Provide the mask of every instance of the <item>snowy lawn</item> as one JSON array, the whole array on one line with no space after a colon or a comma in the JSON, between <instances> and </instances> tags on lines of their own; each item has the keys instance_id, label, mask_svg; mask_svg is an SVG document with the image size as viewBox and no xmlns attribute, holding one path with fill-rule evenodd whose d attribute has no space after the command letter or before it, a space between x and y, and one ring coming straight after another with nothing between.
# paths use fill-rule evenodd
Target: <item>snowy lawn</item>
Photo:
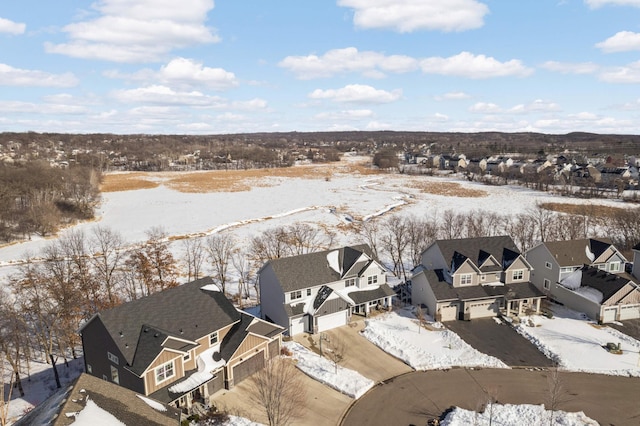
<instances>
[{"instance_id":1,"label":"snowy lawn","mask_svg":"<svg viewBox=\"0 0 640 426\"><path fill-rule=\"evenodd\" d=\"M490 425L488 424L503 425L546 425L579 426L598 425L598 422L587 417L583 412L571 413L560 411L556 411L552 412L545 409L544 405L527 405L493 404L490 410L488 406L483 413L478 413L457 407L448 414L440 425L445 426ZM552 413L553 415L553 423L550 423Z\"/></svg>"},{"instance_id":2,"label":"snowy lawn","mask_svg":"<svg viewBox=\"0 0 640 426\"><path fill-rule=\"evenodd\" d=\"M543 316L537 316L525 317L521 324L516 326L516 330L534 344L547 356L558 363L559 367L567 371L588 372L604 374L640 377L640 342L616 330L606 326L599 326L582 315L561 306L553 306L554 316L551 320ZM602 348L609 342L621 344L622 354L613 354Z\"/></svg>"},{"instance_id":3,"label":"snowy lawn","mask_svg":"<svg viewBox=\"0 0 640 426\"><path fill-rule=\"evenodd\" d=\"M292 357L297 360L296 366L302 371L314 379L344 394L356 399L363 395L374 385L373 381L365 377L353 370L342 367L338 365L337 370L333 362L312 352L297 342L283 342L283 346L292 352Z\"/></svg>"},{"instance_id":4,"label":"snowy lawn","mask_svg":"<svg viewBox=\"0 0 640 426\"><path fill-rule=\"evenodd\" d=\"M410 310L403 309L387 313L372 319L367 320L363 336L388 353L398 358L416 370L422 370L445 369L457 366L470 367L510 368L499 359L479 352L466 343L455 333L442 327L440 323L430 323L431 327L440 329L433 331L423 328L419 329L417 320Z\"/></svg>"}]
</instances>

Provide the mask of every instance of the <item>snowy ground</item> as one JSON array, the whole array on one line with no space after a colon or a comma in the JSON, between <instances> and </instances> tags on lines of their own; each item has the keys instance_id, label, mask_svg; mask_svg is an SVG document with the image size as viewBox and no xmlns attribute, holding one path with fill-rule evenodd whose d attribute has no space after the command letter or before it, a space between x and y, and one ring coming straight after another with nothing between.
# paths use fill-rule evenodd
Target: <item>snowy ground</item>
<instances>
[{"instance_id":1,"label":"snowy ground","mask_svg":"<svg viewBox=\"0 0 640 426\"><path fill-rule=\"evenodd\" d=\"M547 425L570 426L584 426L599 425L596 421L589 418L583 412L569 413L562 411L556 411L552 412L545 409L543 405L526 405L494 404L489 407L486 407L484 413L478 413L457 407L448 414L441 424L443 426L453 426L486 425L492 424L497 425ZM552 414L554 423L550 423Z\"/></svg>"},{"instance_id":2,"label":"snowy ground","mask_svg":"<svg viewBox=\"0 0 640 426\"><path fill-rule=\"evenodd\" d=\"M356 399L365 394L374 385L373 381L365 377L353 370L342 367L338 365L337 370L334 363L328 359L321 356L310 351L300 344L296 342L283 342L283 346L290 350L293 358L297 360L296 366L302 371L314 379L317 380L342 393Z\"/></svg>"},{"instance_id":3,"label":"snowy ground","mask_svg":"<svg viewBox=\"0 0 640 426\"><path fill-rule=\"evenodd\" d=\"M445 329L438 323L429 323L432 328L439 328L434 331L418 327L418 321L408 308L387 313L366 321L366 327L362 335L388 353L400 359L413 368L417 370L447 369L455 366L472 367L510 368L499 359L479 352L466 343L456 334L449 330Z\"/></svg>"},{"instance_id":4,"label":"snowy ground","mask_svg":"<svg viewBox=\"0 0 640 426\"><path fill-rule=\"evenodd\" d=\"M589 320L584 315L554 304L553 309L554 315L551 319L541 316L525 317L521 324L516 326L516 330L532 342L547 356L558 363L559 367L567 371L588 372L602 374L640 377L640 342L610 327L600 326ZM607 351L603 348L609 342L621 344L622 354L614 354Z\"/></svg>"}]
</instances>

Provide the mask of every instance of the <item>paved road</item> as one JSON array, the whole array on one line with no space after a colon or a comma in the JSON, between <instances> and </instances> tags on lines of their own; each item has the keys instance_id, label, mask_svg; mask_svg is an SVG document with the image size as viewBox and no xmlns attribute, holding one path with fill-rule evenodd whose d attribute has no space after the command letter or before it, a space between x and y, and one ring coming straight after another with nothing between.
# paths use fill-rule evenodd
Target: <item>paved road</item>
<instances>
[{"instance_id":1,"label":"paved road","mask_svg":"<svg viewBox=\"0 0 640 426\"><path fill-rule=\"evenodd\" d=\"M376 425L424 425L429 419L439 417L442 412L453 405L472 410L482 409L491 395L500 403L521 404L525 403L538 404L548 403L549 393L548 371L520 369L506 370L487 369L479 370L454 369L447 371L433 371L408 373L377 386L354 403L347 412L341 424L345 426ZM640 404L637 399L640 392L640 378L597 375L584 373L561 373L560 375L564 392L558 409L571 412L584 411L586 415L604 425L640 425Z\"/></svg>"},{"instance_id":2,"label":"paved road","mask_svg":"<svg viewBox=\"0 0 640 426\"><path fill-rule=\"evenodd\" d=\"M551 367L554 363L543 354L530 342L518 333L510 326L506 324L499 324L492 318L485 318L468 321L453 321L442 323L448 328L460 336L463 340L482 353L493 356L514 367L529 366Z\"/></svg>"}]
</instances>

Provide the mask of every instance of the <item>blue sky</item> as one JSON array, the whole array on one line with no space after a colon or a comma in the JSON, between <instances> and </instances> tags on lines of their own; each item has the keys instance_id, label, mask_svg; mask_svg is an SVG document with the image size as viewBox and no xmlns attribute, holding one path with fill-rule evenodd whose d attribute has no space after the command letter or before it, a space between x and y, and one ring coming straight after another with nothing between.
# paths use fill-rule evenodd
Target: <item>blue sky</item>
<instances>
[{"instance_id":1,"label":"blue sky","mask_svg":"<svg viewBox=\"0 0 640 426\"><path fill-rule=\"evenodd\" d=\"M640 134L640 0L215 0L111 0L83 1L3 0L0 4L0 131L215 134L253 132L362 130L453 131L531 131L547 133L587 132Z\"/></svg>"}]
</instances>

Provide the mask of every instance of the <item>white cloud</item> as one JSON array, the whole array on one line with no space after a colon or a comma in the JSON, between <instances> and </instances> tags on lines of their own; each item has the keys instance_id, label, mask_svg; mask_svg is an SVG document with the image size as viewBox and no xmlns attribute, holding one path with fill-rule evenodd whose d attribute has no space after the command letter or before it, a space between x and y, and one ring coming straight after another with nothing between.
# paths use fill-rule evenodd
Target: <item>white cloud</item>
<instances>
[{"instance_id":1,"label":"white cloud","mask_svg":"<svg viewBox=\"0 0 640 426\"><path fill-rule=\"evenodd\" d=\"M478 102L470 107L468 111L475 113L498 113L502 112L502 109L497 105L493 103Z\"/></svg>"},{"instance_id":2,"label":"white cloud","mask_svg":"<svg viewBox=\"0 0 640 426\"><path fill-rule=\"evenodd\" d=\"M586 4L593 9L608 5L621 6L627 6L640 7L640 0L585 0Z\"/></svg>"},{"instance_id":3,"label":"white cloud","mask_svg":"<svg viewBox=\"0 0 640 426\"><path fill-rule=\"evenodd\" d=\"M607 53L640 50L640 33L636 33L628 31L622 31L617 33L613 36L595 45L598 48Z\"/></svg>"},{"instance_id":4,"label":"white cloud","mask_svg":"<svg viewBox=\"0 0 640 426\"><path fill-rule=\"evenodd\" d=\"M288 56L280 62L279 66L290 70L300 79L308 79L328 77L341 73L358 72L374 77L383 77L385 72L402 73L415 70L418 64L414 58L401 55L393 55L387 56L381 53L370 51L359 52L354 46L348 48L328 50L323 56L314 55L300 56Z\"/></svg>"},{"instance_id":5,"label":"white cloud","mask_svg":"<svg viewBox=\"0 0 640 426\"><path fill-rule=\"evenodd\" d=\"M45 43L45 50L50 53L57 53L79 58L96 59L119 62L144 62L157 60L174 49L187 47L195 44L216 42L220 39L204 24L207 18L207 14L214 6L213 0L182 0L178 8L172 0L100 0L93 6L101 15L95 19L69 24L62 29L70 38L70 42L61 44Z\"/></svg>"},{"instance_id":6,"label":"white cloud","mask_svg":"<svg viewBox=\"0 0 640 426\"><path fill-rule=\"evenodd\" d=\"M510 60L506 62L501 62L492 57L488 57L484 55L477 55L467 52L461 52L460 54L446 58L438 57L433 57L422 60L420 64L423 72L427 73L456 76L474 79L480 79L497 77L514 76L523 77L531 74L533 70L524 66L520 60Z\"/></svg>"},{"instance_id":7,"label":"white cloud","mask_svg":"<svg viewBox=\"0 0 640 426\"><path fill-rule=\"evenodd\" d=\"M602 72L598 77L603 81L611 83L640 83L640 61L637 61L626 66L620 67L614 67L606 70Z\"/></svg>"},{"instance_id":8,"label":"white cloud","mask_svg":"<svg viewBox=\"0 0 640 426\"><path fill-rule=\"evenodd\" d=\"M352 84L339 89L331 89L325 90L317 89L308 95L313 99L328 99L336 102L355 103L387 103L397 101L402 95L402 91L398 89L391 92L374 88L368 85Z\"/></svg>"},{"instance_id":9,"label":"white cloud","mask_svg":"<svg viewBox=\"0 0 640 426\"><path fill-rule=\"evenodd\" d=\"M326 112L320 113L315 115L314 118L322 120L355 120L372 117L374 114L372 110L366 109L358 109L356 110L346 110L334 112Z\"/></svg>"},{"instance_id":10,"label":"white cloud","mask_svg":"<svg viewBox=\"0 0 640 426\"><path fill-rule=\"evenodd\" d=\"M393 126L387 123L376 121L372 121L367 124L366 129L371 131L380 130L386 130L392 128Z\"/></svg>"},{"instance_id":11,"label":"white cloud","mask_svg":"<svg viewBox=\"0 0 640 426\"><path fill-rule=\"evenodd\" d=\"M559 72L563 74L590 74L594 73L598 71L599 67L598 65L591 62L577 63L565 63L553 61L547 61L541 65L541 67L550 71Z\"/></svg>"},{"instance_id":12,"label":"white cloud","mask_svg":"<svg viewBox=\"0 0 640 426\"><path fill-rule=\"evenodd\" d=\"M510 108L508 112L516 114L521 114L533 112L546 112L559 111L560 109L559 105L553 102L546 101L538 99L528 104L520 104Z\"/></svg>"},{"instance_id":13,"label":"white cloud","mask_svg":"<svg viewBox=\"0 0 640 426\"><path fill-rule=\"evenodd\" d=\"M53 74L38 70L30 70L15 68L5 64L0 64L0 86L7 86L32 87L71 87L78 84L78 79L71 73L57 74Z\"/></svg>"},{"instance_id":14,"label":"white cloud","mask_svg":"<svg viewBox=\"0 0 640 426\"><path fill-rule=\"evenodd\" d=\"M403 33L419 30L460 31L481 28L484 24L483 18L489 12L489 8L483 3L473 0L432 0L428 1L420 0L338 0L338 5L354 9L354 23L356 27L367 29L376 28L390 29Z\"/></svg>"},{"instance_id":15,"label":"white cloud","mask_svg":"<svg viewBox=\"0 0 640 426\"><path fill-rule=\"evenodd\" d=\"M7 19L0 17L0 33L7 33L16 35L23 34L26 29L26 24L22 23L17 23Z\"/></svg>"},{"instance_id":16,"label":"white cloud","mask_svg":"<svg viewBox=\"0 0 640 426\"><path fill-rule=\"evenodd\" d=\"M471 97L469 94L462 92L449 92L442 95L438 95L433 98L438 101L447 100L458 100L467 99Z\"/></svg>"},{"instance_id":17,"label":"white cloud","mask_svg":"<svg viewBox=\"0 0 640 426\"><path fill-rule=\"evenodd\" d=\"M435 113L433 116L433 118L437 121L443 122L444 121L448 121L449 119L450 118L446 115L441 113Z\"/></svg>"},{"instance_id":18,"label":"white cloud","mask_svg":"<svg viewBox=\"0 0 640 426\"><path fill-rule=\"evenodd\" d=\"M36 103L17 101L0 101L0 112L9 114L22 113L34 114L38 115L43 114L59 115L62 114L66 115L83 114L87 112L86 108L77 105L50 103Z\"/></svg>"},{"instance_id":19,"label":"white cloud","mask_svg":"<svg viewBox=\"0 0 640 426\"><path fill-rule=\"evenodd\" d=\"M203 87L211 89L222 90L238 86L236 75L221 68L214 68L203 66L203 64L190 59L178 57L172 60L157 71L148 69L144 69L132 74L125 74L115 70L106 71L104 74L106 77L124 79L134 81L155 81L164 85L186 89L191 88Z\"/></svg>"}]
</instances>

